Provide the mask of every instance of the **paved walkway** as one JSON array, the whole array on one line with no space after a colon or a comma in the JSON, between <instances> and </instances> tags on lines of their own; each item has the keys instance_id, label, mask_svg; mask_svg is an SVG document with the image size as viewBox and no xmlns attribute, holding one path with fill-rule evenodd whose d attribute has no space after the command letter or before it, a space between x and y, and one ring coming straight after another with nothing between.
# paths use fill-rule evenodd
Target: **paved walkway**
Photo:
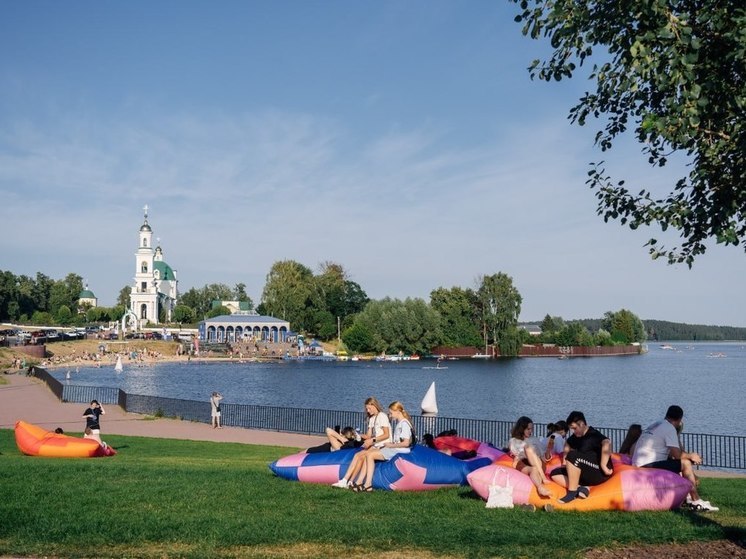
<instances>
[{"instance_id":1,"label":"paved walkway","mask_svg":"<svg viewBox=\"0 0 746 559\"><path fill-rule=\"evenodd\" d=\"M105 405L106 414L101 419L102 437L105 441L107 434L127 435L204 441L225 442L305 448L326 442L325 437L272 431L255 430L233 427L214 429L209 424L163 418L151 419L139 414L129 413L114 405ZM19 374L3 375L11 384L0 386L0 429L13 429L16 421L21 420L36 424L51 431L58 427L71 432L82 433L85 423L82 417L86 404L60 402L40 379ZM715 477L746 478L746 472L732 471L698 470L697 474L703 477Z\"/></svg>"},{"instance_id":2,"label":"paved walkway","mask_svg":"<svg viewBox=\"0 0 746 559\"><path fill-rule=\"evenodd\" d=\"M124 412L118 405L104 405L105 413L101 420L103 440L109 434L141 436L219 442L228 442L306 448L326 441L325 437L271 431L253 430L235 427L226 427L214 430L209 424L163 418L146 420L144 415ZM0 429L13 429L17 420L23 420L40 426L51 431L60 426L65 432L81 433L86 423L82 416L86 404L60 402L42 381L34 377L28 377L21 373L2 376L11 383L0 387Z\"/></svg>"}]
</instances>

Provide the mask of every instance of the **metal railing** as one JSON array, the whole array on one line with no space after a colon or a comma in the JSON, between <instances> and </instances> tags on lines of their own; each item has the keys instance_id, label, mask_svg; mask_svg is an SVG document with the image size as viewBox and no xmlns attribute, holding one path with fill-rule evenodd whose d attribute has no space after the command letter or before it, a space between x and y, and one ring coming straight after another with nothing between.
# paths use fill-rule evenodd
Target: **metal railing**
<instances>
[{"instance_id":1,"label":"metal railing","mask_svg":"<svg viewBox=\"0 0 746 559\"><path fill-rule=\"evenodd\" d=\"M367 428L365 412L361 412L223 403L221 407L222 425L246 428L316 435L323 434L327 426L351 426L363 431ZM56 396L64 402L89 403L93 398L104 404L113 404L121 406L125 411L206 423L211 422L211 409L209 401L198 401L130 394L117 388L85 386L63 384L43 369L36 367L33 374L45 381ZM412 422L420 442L424 433L436 435L447 430L455 430L460 436L490 443L499 448L507 445L514 422L504 421L412 415ZM702 455L703 466L722 469L746 470L746 436L682 433L681 437L684 448ZM612 448L618 449L627 434L627 428L614 428L596 427L612 441ZM543 436L546 432L546 424L536 423L535 436Z\"/></svg>"}]
</instances>

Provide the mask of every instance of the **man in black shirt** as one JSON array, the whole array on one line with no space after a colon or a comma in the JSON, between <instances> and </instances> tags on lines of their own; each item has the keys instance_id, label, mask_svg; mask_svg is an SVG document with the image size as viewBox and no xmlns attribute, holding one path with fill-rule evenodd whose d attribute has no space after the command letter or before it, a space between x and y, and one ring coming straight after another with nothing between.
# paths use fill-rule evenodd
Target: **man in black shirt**
<instances>
[{"instance_id":1,"label":"man in black shirt","mask_svg":"<svg viewBox=\"0 0 746 559\"><path fill-rule=\"evenodd\" d=\"M576 498L586 498L589 494L588 486L598 485L609 479L613 473L611 458L611 441L601 433L587 424L584 414L579 411L572 411L566 420L572 435L567 439L564 449L564 466L553 470L550 475L555 482L567 488L567 494L560 501L567 504Z\"/></svg>"}]
</instances>

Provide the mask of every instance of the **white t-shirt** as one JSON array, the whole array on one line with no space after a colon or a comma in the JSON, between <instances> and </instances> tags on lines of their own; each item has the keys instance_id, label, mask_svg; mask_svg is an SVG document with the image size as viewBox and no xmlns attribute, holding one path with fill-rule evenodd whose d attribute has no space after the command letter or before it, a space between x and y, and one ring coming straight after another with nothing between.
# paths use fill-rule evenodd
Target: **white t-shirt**
<instances>
[{"instance_id":1,"label":"white t-shirt","mask_svg":"<svg viewBox=\"0 0 746 559\"><path fill-rule=\"evenodd\" d=\"M670 422L664 419L653 424L646 428L642 433L636 444L632 460L633 465L639 467L648 464L669 459L670 447L679 448L679 441L676 429Z\"/></svg>"},{"instance_id":2,"label":"white t-shirt","mask_svg":"<svg viewBox=\"0 0 746 559\"><path fill-rule=\"evenodd\" d=\"M374 446L379 447L384 443L392 441L391 434L391 426L387 414L383 412L379 412L378 414L369 418L368 429L377 440ZM383 435L384 427L388 428L389 434L388 438L384 440L380 438Z\"/></svg>"}]
</instances>

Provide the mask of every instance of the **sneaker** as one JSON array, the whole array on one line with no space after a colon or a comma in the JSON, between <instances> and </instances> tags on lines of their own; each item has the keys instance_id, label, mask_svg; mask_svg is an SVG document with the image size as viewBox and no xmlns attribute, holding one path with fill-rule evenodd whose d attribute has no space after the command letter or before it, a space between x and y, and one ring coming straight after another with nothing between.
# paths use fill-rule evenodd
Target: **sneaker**
<instances>
[{"instance_id":1,"label":"sneaker","mask_svg":"<svg viewBox=\"0 0 746 559\"><path fill-rule=\"evenodd\" d=\"M332 487L341 488L347 489L349 487L349 483L346 479L342 479L337 482L333 484L332 483Z\"/></svg>"},{"instance_id":2,"label":"sneaker","mask_svg":"<svg viewBox=\"0 0 746 559\"><path fill-rule=\"evenodd\" d=\"M690 506L695 510L705 512L714 512L719 511L719 507L714 507L709 501L705 501L701 499L699 499L692 502Z\"/></svg>"}]
</instances>

